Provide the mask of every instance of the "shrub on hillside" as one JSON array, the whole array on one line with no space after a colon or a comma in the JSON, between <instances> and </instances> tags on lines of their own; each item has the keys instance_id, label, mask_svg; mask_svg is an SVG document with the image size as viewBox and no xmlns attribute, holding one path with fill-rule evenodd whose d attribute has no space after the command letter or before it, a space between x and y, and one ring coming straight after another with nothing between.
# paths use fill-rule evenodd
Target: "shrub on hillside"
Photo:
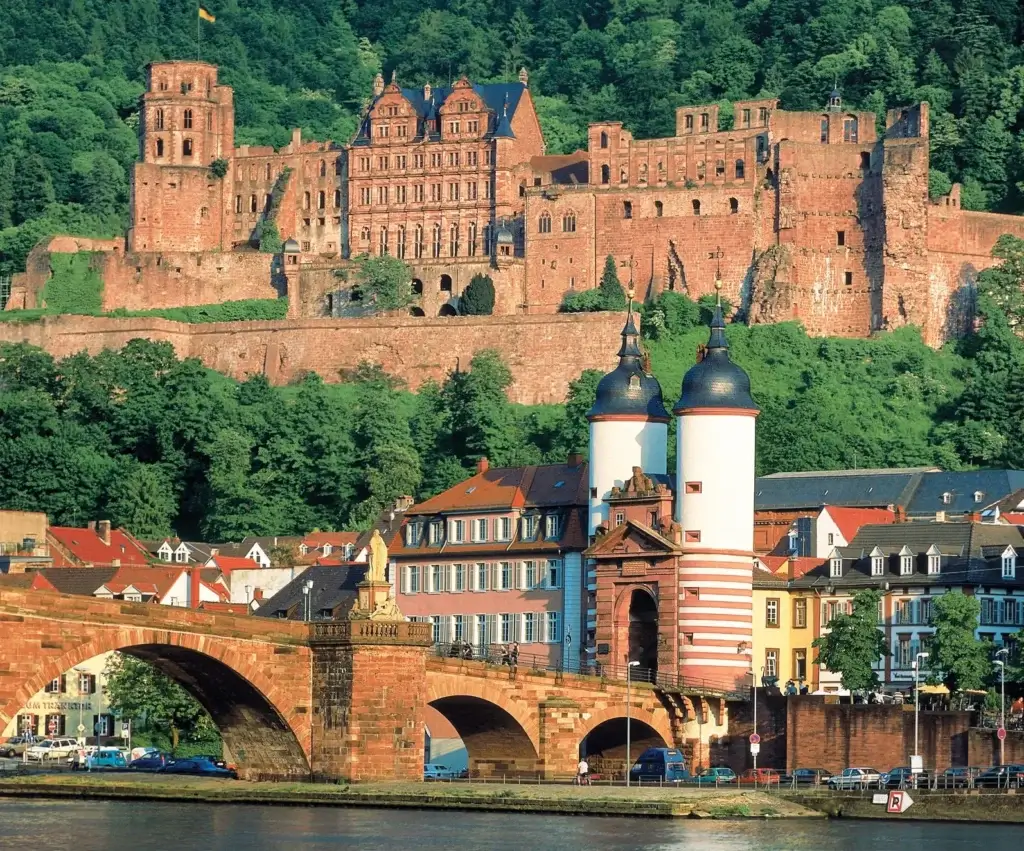
<instances>
[{"instance_id":1,"label":"shrub on hillside","mask_svg":"<svg viewBox=\"0 0 1024 851\"><path fill-rule=\"evenodd\" d=\"M489 275L475 274L460 297L459 310L462 315L491 315L494 309L495 299L495 291L493 282Z\"/></svg>"}]
</instances>

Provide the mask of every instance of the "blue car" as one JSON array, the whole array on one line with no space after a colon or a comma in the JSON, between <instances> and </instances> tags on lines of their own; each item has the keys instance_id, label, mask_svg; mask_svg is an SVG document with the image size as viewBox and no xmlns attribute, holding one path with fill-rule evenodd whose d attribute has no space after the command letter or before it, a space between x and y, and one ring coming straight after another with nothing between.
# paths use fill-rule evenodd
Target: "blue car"
<instances>
[{"instance_id":1,"label":"blue car","mask_svg":"<svg viewBox=\"0 0 1024 851\"><path fill-rule=\"evenodd\" d=\"M233 769L218 765L209 757L192 757L178 760L169 761L163 766L157 769L157 773L181 775L213 777L237 779L237 772Z\"/></svg>"},{"instance_id":2,"label":"blue car","mask_svg":"<svg viewBox=\"0 0 1024 851\"><path fill-rule=\"evenodd\" d=\"M147 771L155 771L163 767L167 762L169 758L166 754L159 752L151 752L131 761L127 767L132 770Z\"/></svg>"},{"instance_id":3,"label":"blue car","mask_svg":"<svg viewBox=\"0 0 1024 851\"><path fill-rule=\"evenodd\" d=\"M631 781L656 780L667 782L679 782L691 779L690 775L685 766L685 760L682 752L676 749L664 748L647 748L638 758L630 770L630 777Z\"/></svg>"}]
</instances>

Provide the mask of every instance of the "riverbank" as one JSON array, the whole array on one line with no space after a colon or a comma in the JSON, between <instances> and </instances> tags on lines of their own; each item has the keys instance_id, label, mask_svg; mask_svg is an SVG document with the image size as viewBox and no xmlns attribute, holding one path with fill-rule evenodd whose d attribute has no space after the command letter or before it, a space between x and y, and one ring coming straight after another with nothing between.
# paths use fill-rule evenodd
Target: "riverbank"
<instances>
[{"instance_id":1,"label":"riverbank","mask_svg":"<svg viewBox=\"0 0 1024 851\"><path fill-rule=\"evenodd\" d=\"M265 804L274 805L438 809L546 814L622 816L668 818L822 818L820 811L774 795L751 791L723 791L682 788L579 787L546 785L434 784L411 783L343 785L292 783L256 783L154 775L79 774L23 776L0 779L0 797L127 800L150 801Z\"/></svg>"},{"instance_id":2,"label":"riverbank","mask_svg":"<svg viewBox=\"0 0 1024 851\"><path fill-rule=\"evenodd\" d=\"M885 805L873 803L874 793L858 793L842 794L811 792L784 793L789 801L819 812L831 818L969 822L984 823L1024 824L1024 795L1017 795L1014 790L1003 792L989 791L983 794L976 791L963 791L954 793L920 792L910 790L912 804L903 814L888 814Z\"/></svg>"}]
</instances>

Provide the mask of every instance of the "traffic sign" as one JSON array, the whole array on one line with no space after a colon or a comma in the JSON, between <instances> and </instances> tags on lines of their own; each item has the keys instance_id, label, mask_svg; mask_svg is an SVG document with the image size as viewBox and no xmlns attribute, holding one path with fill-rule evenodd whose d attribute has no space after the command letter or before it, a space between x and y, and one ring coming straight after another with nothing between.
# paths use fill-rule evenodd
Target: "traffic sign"
<instances>
[{"instance_id":1,"label":"traffic sign","mask_svg":"<svg viewBox=\"0 0 1024 851\"><path fill-rule=\"evenodd\" d=\"M761 741L761 737L756 732L749 735L749 740L750 744L755 745L759 744Z\"/></svg>"},{"instance_id":2,"label":"traffic sign","mask_svg":"<svg viewBox=\"0 0 1024 851\"><path fill-rule=\"evenodd\" d=\"M894 814L900 814L904 812L913 805L913 800L907 792L903 791L890 791L887 803L887 813Z\"/></svg>"},{"instance_id":3,"label":"traffic sign","mask_svg":"<svg viewBox=\"0 0 1024 851\"><path fill-rule=\"evenodd\" d=\"M999 741L1005 740L1007 735L1005 727L999 727L996 734Z\"/></svg>"},{"instance_id":4,"label":"traffic sign","mask_svg":"<svg viewBox=\"0 0 1024 851\"><path fill-rule=\"evenodd\" d=\"M759 754L760 748L760 743L752 743L750 746L751 755L755 756Z\"/></svg>"},{"instance_id":5,"label":"traffic sign","mask_svg":"<svg viewBox=\"0 0 1024 851\"><path fill-rule=\"evenodd\" d=\"M86 730L86 728L83 724L79 724L77 728L77 731L79 735L83 734Z\"/></svg>"}]
</instances>

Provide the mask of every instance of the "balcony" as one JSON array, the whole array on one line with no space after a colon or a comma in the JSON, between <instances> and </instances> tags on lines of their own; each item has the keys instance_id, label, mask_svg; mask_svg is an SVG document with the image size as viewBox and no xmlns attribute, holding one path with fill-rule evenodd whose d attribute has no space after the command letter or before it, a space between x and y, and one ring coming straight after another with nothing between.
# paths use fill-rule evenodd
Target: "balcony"
<instances>
[{"instance_id":1,"label":"balcony","mask_svg":"<svg viewBox=\"0 0 1024 851\"><path fill-rule=\"evenodd\" d=\"M17 542L4 542L0 541L0 557L50 557L50 552L49 544L44 543L40 543L30 539Z\"/></svg>"}]
</instances>

